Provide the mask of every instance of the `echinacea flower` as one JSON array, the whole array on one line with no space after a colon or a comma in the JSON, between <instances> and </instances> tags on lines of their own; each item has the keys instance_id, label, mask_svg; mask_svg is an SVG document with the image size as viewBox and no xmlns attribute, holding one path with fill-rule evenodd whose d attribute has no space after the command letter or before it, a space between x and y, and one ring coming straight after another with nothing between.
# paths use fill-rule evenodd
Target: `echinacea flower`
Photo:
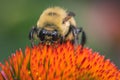
<instances>
[{"instance_id":1,"label":"echinacea flower","mask_svg":"<svg viewBox=\"0 0 120 80\"><path fill-rule=\"evenodd\" d=\"M74 47L70 42L66 42L66 43L56 46L52 46L43 45L41 44L32 48L28 47L26 47L25 52L21 52L23 51L21 49L16 51L15 53L10 56L8 60L5 61L5 64L0 64L1 69L0 74L0 80L120 80L120 70L108 59L106 59L97 52L92 52L92 50L88 48L83 48L82 50L80 44L75 50Z\"/></svg>"}]
</instances>

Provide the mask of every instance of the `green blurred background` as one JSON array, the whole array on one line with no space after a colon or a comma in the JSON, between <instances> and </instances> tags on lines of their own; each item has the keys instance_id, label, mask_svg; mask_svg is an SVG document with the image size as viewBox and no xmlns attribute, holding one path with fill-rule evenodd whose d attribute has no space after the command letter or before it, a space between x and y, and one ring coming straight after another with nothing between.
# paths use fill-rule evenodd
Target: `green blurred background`
<instances>
[{"instance_id":1,"label":"green blurred background","mask_svg":"<svg viewBox=\"0 0 120 80\"><path fill-rule=\"evenodd\" d=\"M87 36L87 42L86 46L94 49L93 50L93 51L97 51L106 56L106 58L110 58L117 66L120 66L119 64L120 60L119 59L120 55L119 51L115 55L114 52L115 52L113 48L112 49L110 44L109 46L109 43L105 44L104 39L100 40L102 39L100 38L105 38L96 34L97 33L94 27L89 26L89 22L90 22L88 18L90 17L89 12L90 8L89 8L92 4L86 1L86 3L84 0L84 2L80 0L0 0L0 62L3 62L5 58L6 59L13 53L20 48L22 48L23 51L27 45L30 46L30 43L28 38L28 34L32 26L35 25L42 11L48 7L55 6L60 6L70 11L71 11L75 12L76 16L75 18L78 26L82 26L86 32ZM97 35L92 35L95 34ZM106 38L105 40L107 41ZM119 54L119 58L118 56Z\"/></svg>"}]
</instances>

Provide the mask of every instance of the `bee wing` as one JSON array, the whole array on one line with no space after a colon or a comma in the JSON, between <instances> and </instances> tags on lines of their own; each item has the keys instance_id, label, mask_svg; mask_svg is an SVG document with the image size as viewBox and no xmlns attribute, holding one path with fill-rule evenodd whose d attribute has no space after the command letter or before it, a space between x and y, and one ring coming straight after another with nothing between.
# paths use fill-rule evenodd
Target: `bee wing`
<instances>
[{"instance_id":1,"label":"bee wing","mask_svg":"<svg viewBox=\"0 0 120 80\"><path fill-rule=\"evenodd\" d=\"M64 23L70 19L75 16L75 13L70 11L68 13L67 11L67 16L64 18L63 23Z\"/></svg>"}]
</instances>

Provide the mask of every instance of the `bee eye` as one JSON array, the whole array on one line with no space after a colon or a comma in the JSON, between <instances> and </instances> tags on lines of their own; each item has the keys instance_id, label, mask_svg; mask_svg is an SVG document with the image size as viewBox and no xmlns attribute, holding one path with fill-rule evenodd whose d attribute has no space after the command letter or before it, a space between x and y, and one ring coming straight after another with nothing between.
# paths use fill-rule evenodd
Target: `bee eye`
<instances>
[{"instance_id":1,"label":"bee eye","mask_svg":"<svg viewBox=\"0 0 120 80\"><path fill-rule=\"evenodd\" d=\"M44 41L45 37L46 33L47 34L46 30L41 30L39 33L38 37L39 37L41 41Z\"/></svg>"},{"instance_id":2,"label":"bee eye","mask_svg":"<svg viewBox=\"0 0 120 80\"><path fill-rule=\"evenodd\" d=\"M58 32L57 31L53 31L52 35L52 39L53 41L57 41L58 39Z\"/></svg>"}]
</instances>

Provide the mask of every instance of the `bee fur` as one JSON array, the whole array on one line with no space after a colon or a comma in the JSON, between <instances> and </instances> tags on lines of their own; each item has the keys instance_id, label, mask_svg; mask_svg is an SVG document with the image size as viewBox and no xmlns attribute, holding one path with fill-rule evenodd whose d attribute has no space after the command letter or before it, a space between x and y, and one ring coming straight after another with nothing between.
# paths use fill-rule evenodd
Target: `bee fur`
<instances>
[{"instance_id":1,"label":"bee fur","mask_svg":"<svg viewBox=\"0 0 120 80\"><path fill-rule=\"evenodd\" d=\"M68 40L72 41L75 46L77 46L79 43L79 35L81 32L81 44L83 47L86 42L86 35L83 29L76 26L76 22L74 18L75 14L72 12L71 12L59 7L52 7L48 8L45 10L43 12L40 16L40 17L37 22L37 25L32 27L31 31L29 33L29 38L31 42L31 45L34 46L34 40L36 39L35 34L37 37L40 41L40 42L47 43L46 41L50 42L48 43L53 43L59 40L61 44L62 42L63 44L63 42ZM56 38L56 40L52 40L52 39ZM40 39L43 38L43 40ZM54 38L52 38L53 36ZM46 37L47 36L49 37ZM51 39L48 39L49 38Z\"/></svg>"}]
</instances>

